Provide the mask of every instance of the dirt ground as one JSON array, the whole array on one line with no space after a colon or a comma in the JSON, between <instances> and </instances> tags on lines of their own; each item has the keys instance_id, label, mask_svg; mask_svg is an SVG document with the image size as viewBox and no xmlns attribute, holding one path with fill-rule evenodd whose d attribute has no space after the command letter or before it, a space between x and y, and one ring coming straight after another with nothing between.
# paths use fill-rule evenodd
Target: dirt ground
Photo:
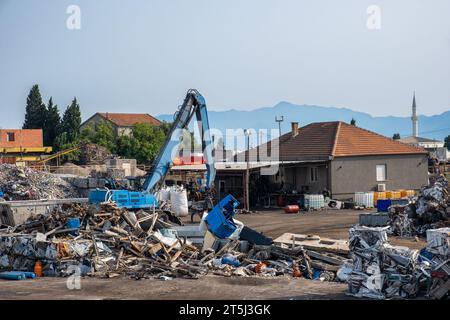
<instances>
[{"instance_id":1,"label":"dirt ground","mask_svg":"<svg viewBox=\"0 0 450 320\"><path fill-rule=\"evenodd\" d=\"M81 289L68 290L66 278L43 278L30 280L14 281L0 280L0 299L101 299L225 299L350 299L346 294L347 285L342 283L323 282L289 277L265 278L246 278L211 276L195 280L177 279L168 281L156 280L136 280L125 278L102 279L86 277L81 280ZM256 213L236 216L236 218L252 228L274 238L286 232L319 235L323 237L339 239L347 239L349 226L358 223L358 218L361 211L347 210L334 210L310 212L303 214L286 214L281 210L267 210ZM393 244L407 246L413 248L422 248L426 243L422 240L418 242L412 239L400 239L394 237L390 239Z\"/></svg>"},{"instance_id":2,"label":"dirt ground","mask_svg":"<svg viewBox=\"0 0 450 320\"><path fill-rule=\"evenodd\" d=\"M263 210L250 214L243 214L235 217L246 225L265 234L266 235L275 238L287 232L320 236L335 239L348 239L348 229L353 225L358 223L360 214L366 212L374 212L370 210L363 211L357 210L330 210L314 211L297 214L287 214L282 210ZM388 238L392 244L417 249L423 248L427 243L423 238L418 241L413 239L394 237Z\"/></svg>"}]
</instances>

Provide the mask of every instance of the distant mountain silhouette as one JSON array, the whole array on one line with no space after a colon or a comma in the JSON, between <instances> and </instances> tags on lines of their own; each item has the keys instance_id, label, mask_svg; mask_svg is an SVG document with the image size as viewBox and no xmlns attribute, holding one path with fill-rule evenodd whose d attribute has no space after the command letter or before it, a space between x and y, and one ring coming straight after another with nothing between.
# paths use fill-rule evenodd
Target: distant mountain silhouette
<instances>
[{"instance_id":1,"label":"distant mountain silhouette","mask_svg":"<svg viewBox=\"0 0 450 320\"><path fill-rule=\"evenodd\" d=\"M410 117L400 117L392 116L374 117L367 113L359 112L346 108L327 107L311 105L297 105L287 102L280 102L274 106L255 109L250 111L235 110L233 109L225 111L208 111L210 127L220 129L223 133L225 129L250 128L258 129L263 128L269 129L272 128L278 129L278 125L275 121L275 116L284 115L284 121L282 124L282 133L290 131L290 122L297 121L300 127L313 122L334 121L341 121L350 122L353 117L358 127L364 128L392 138L393 133L400 133L401 137L411 136L412 127ZM441 114L430 116L419 116L419 136L429 138L442 140L450 134L450 110ZM157 119L168 121L173 121L173 115L159 115Z\"/></svg>"}]
</instances>

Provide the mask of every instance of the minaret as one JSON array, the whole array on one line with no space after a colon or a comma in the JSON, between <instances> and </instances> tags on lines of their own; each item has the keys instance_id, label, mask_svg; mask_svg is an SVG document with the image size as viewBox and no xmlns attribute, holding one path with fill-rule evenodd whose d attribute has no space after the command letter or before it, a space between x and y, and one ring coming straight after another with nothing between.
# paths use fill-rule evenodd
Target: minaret
<instances>
[{"instance_id":1,"label":"minaret","mask_svg":"<svg viewBox=\"0 0 450 320\"><path fill-rule=\"evenodd\" d=\"M417 112L415 96L415 92L414 91L412 106L412 118L411 116L412 124L412 134L414 137L418 137L418 123Z\"/></svg>"}]
</instances>

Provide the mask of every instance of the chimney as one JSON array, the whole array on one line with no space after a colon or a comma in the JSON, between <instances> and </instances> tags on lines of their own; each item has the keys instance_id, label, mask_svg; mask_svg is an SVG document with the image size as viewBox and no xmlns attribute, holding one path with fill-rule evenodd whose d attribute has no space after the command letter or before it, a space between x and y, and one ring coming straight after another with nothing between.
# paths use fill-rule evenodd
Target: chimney
<instances>
[{"instance_id":1,"label":"chimney","mask_svg":"<svg viewBox=\"0 0 450 320\"><path fill-rule=\"evenodd\" d=\"M298 126L298 122L291 122L291 129L292 137L294 137L298 135L299 130Z\"/></svg>"}]
</instances>

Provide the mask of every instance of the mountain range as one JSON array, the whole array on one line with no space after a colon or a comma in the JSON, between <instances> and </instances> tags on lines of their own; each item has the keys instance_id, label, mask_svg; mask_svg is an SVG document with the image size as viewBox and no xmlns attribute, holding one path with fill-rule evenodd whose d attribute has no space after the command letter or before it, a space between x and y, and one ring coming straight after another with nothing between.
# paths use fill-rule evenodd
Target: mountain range
<instances>
[{"instance_id":1,"label":"mountain range","mask_svg":"<svg viewBox=\"0 0 450 320\"><path fill-rule=\"evenodd\" d=\"M275 121L275 116L284 116L284 121L282 124L282 133L287 133L290 129L290 122L298 122L300 127L313 122L336 121L350 122L352 118L356 120L356 126L373 131L391 138L394 133L400 133L401 137L411 136L412 126L410 117L388 116L380 116L376 117L367 113L355 111L347 108L328 107L312 105L298 105L283 101L272 107L264 107L248 111L231 109L224 111L208 111L210 127L219 129L225 132L225 129L252 128L257 130L262 128L267 129L278 129L278 125ZM438 115L428 116L419 115L419 136L433 139L442 140L450 134L450 110ZM164 114L157 117L158 119L166 121L173 121L173 115Z\"/></svg>"}]
</instances>

